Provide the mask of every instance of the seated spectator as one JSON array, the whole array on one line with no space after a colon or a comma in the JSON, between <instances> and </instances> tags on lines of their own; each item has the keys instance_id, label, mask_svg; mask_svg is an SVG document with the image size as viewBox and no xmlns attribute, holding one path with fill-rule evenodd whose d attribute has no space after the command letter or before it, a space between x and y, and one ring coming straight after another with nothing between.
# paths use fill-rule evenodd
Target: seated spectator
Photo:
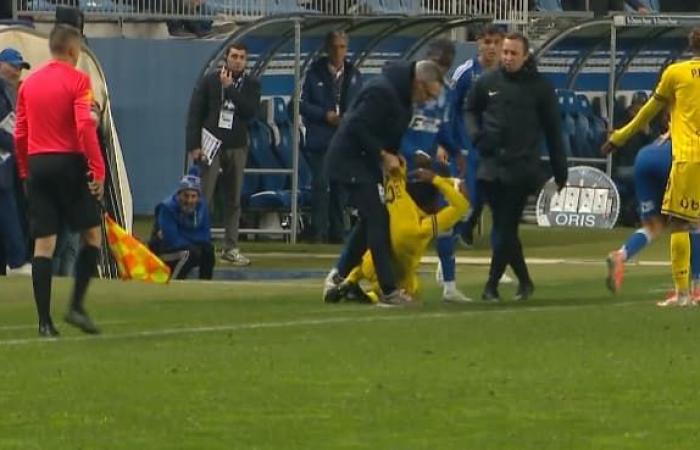
<instances>
[{"instance_id":1,"label":"seated spectator","mask_svg":"<svg viewBox=\"0 0 700 450\"><path fill-rule=\"evenodd\" d=\"M162 259L172 270L172 279L185 279L193 268L199 267L199 279L211 279L215 262L214 249L211 240L209 213L205 200L201 197L200 178L194 175L186 175L182 179L176 192L157 206L155 224L149 245L150 249Z\"/></svg>"}]
</instances>

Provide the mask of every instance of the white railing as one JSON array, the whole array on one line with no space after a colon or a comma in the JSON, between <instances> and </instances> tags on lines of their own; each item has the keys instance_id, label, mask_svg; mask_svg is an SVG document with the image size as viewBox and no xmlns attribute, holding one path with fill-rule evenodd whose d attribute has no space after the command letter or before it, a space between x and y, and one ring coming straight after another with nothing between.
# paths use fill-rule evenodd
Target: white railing
<instances>
[{"instance_id":1,"label":"white railing","mask_svg":"<svg viewBox=\"0 0 700 450\"><path fill-rule=\"evenodd\" d=\"M376 15L442 15L452 17L462 17L468 15L481 15L491 17L498 23L523 24L527 23L528 13L528 0L12 0L16 16L51 16L55 11L57 6L79 6L85 14L87 19L113 17L123 19L164 19L171 18L194 19L228 18L238 20L254 20L274 14L305 13L339 16Z\"/></svg>"}]
</instances>

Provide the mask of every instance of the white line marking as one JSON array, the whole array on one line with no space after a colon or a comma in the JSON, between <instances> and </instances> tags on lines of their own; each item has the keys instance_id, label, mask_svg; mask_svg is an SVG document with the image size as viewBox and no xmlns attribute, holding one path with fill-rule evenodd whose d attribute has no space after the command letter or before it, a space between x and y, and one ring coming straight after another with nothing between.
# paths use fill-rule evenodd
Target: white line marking
<instances>
[{"instance_id":1,"label":"white line marking","mask_svg":"<svg viewBox=\"0 0 700 450\"><path fill-rule=\"evenodd\" d=\"M510 314L520 312L541 312L599 308L611 306L622 306L643 305L640 301L603 304L595 304L567 306L551 306L529 307L506 309L489 309L474 311L461 311L418 314L388 315L378 315L359 317L340 316L317 319L306 319L272 322L260 322L231 324L215 326L170 328L140 331L117 334L109 334L97 336L72 336L55 339L35 338L28 338L0 340L0 347L4 346L9 347L37 343L75 342L142 338L147 337L162 337L189 334L197 334L230 331L238 331L262 329L289 328L303 326L318 326L349 323L367 323L385 321L448 319L485 314ZM372 311L379 311L379 309L372 309Z\"/></svg>"},{"instance_id":2,"label":"white line marking","mask_svg":"<svg viewBox=\"0 0 700 450\"><path fill-rule=\"evenodd\" d=\"M25 329L37 329L39 324L25 324L23 325L0 325L0 331L24 330ZM114 321L109 321L101 322L101 325L120 325L132 323L128 321L121 321L118 320Z\"/></svg>"}]
</instances>

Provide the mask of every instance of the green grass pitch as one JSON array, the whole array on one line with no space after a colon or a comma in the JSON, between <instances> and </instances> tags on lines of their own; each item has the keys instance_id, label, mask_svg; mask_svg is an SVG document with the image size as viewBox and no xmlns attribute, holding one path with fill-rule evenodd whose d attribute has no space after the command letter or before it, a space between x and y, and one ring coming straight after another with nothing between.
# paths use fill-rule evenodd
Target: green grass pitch
<instances>
[{"instance_id":1,"label":"green grass pitch","mask_svg":"<svg viewBox=\"0 0 700 450\"><path fill-rule=\"evenodd\" d=\"M0 279L0 449L553 449L700 449L700 354L700 310L660 310L653 305L670 283L668 267L635 265L628 269L624 291L614 298L604 289L602 257L630 230L579 233L525 229L526 253L530 257L565 258L576 262L531 266L537 289L534 299L521 305L510 301L516 287L502 286L503 303L495 305L478 302L462 307L441 305L431 266L426 266L424 304L412 309L390 310L346 304L326 306L320 302L320 280L261 282L172 283L167 286L99 280L91 288L88 306L105 333L99 337L84 336L58 321L63 336L53 343L36 339L30 279L21 277ZM260 267L326 267L330 261L311 258L312 247L299 246L294 250L308 254L282 260L264 256L252 259ZM459 286L474 298L479 296L487 269L482 264L459 266ZM62 278L54 283L54 318L61 318L71 283ZM649 249L646 259L664 260L668 250L666 240ZM250 244L248 252L280 251L280 245ZM459 256L486 255L483 239L475 251L461 251Z\"/></svg>"}]
</instances>

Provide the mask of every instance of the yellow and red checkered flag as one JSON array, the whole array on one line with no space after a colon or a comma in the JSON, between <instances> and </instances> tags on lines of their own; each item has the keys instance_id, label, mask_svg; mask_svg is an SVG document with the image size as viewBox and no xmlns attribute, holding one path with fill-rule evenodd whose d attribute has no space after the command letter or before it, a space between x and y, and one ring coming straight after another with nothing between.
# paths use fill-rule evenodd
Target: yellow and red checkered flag
<instances>
[{"instance_id":1,"label":"yellow and red checkered flag","mask_svg":"<svg viewBox=\"0 0 700 450\"><path fill-rule=\"evenodd\" d=\"M154 254L142 243L132 236L107 214L105 214L106 227L106 231L109 247L117 263L120 276L123 280L127 280L131 279L157 283L166 283L170 280L171 271L169 267Z\"/></svg>"}]
</instances>

